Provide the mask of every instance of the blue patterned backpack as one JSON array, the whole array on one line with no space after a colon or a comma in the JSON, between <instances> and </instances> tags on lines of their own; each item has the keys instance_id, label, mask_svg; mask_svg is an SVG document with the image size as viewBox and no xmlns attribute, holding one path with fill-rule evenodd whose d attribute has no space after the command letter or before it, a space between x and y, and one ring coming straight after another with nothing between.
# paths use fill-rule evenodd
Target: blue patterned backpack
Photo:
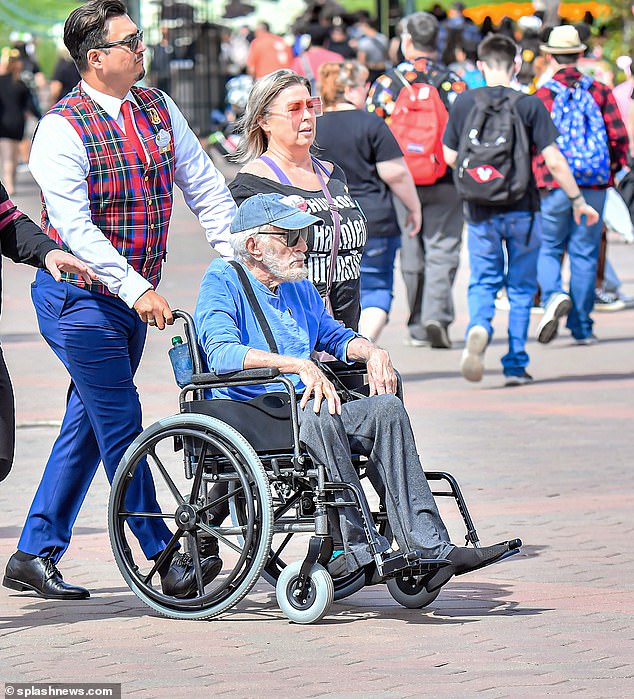
<instances>
[{"instance_id":1,"label":"blue patterned backpack","mask_svg":"<svg viewBox=\"0 0 634 699\"><path fill-rule=\"evenodd\" d=\"M555 95L551 116L561 135L557 139L557 144L567 160L578 186L600 185L607 184L610 177L610 158L607 133L604 120L599 107L589 91L592 81L588 76L584 76L571 88L553 79L545 84Z\"/></svg>"}]
</instances>

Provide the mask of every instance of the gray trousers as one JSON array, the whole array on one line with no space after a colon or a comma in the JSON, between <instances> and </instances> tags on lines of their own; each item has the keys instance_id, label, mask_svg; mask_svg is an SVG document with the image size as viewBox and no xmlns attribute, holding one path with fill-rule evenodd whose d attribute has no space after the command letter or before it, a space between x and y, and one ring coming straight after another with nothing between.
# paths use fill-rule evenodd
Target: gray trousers
<instances>
[{"instance_id":1,"label":"gray trousers","mask_svg":"<svg viewBox=\"0 0 634 699\"><path fill-rule=\"evenodd\" d=\"M458 199L454 185L448 181L432 185L416 187L422 207L423 224L420 232L413 238L403 234L400 255L400 263L402 276L406 286L409 309L408 327L415 326L423 327L429 320L435 320L447 326L453 322L455 314L452 293L452 289L459 262L462 233L464 224L462 202Z\"/></svg>"},{"instance_id":2,"label":"gray trousers","mask_svg":"<svg viewBox=\"0 0 634 699\"><path fill-rule=\"evenodd\" d=\"M403 552L414 549L421 550L426 557L437 558L445 556L452 548L449 537L422 469L409 419L401 400L393 395L380 395L344 403L341 416L329 414L325 400L318 415L314 413L312 399L300 414L300 437L313 461L324 464L332 481L361 484L351 458L351 452L363 454L368 457L366 472L374 488L384 499L389 523L399 548ZM343 507L338 510L348 569L353 570L372 561L359 512L354 507ZM376 534L380 551L389 549L390 542ZM349 491L336 495L338 501L350 501Z\"/></svg>"}]
</instances>

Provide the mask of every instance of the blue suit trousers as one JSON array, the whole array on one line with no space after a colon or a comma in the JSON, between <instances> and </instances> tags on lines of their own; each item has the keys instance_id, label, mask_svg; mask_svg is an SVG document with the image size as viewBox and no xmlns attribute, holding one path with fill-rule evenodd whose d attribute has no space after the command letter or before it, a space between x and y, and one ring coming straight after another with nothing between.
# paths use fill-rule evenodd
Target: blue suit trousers
<instances>
[{"instance_id":1,"label":"blue suit trousers","mask_svg":"<svg viewBox=\"0 0 634 699\"><path fill-rule=\"evenodd\" d=\"M64 419L28 515L18 546L19 551L39 556L49 556L57 563L69 545L73 526L99 464L103 462L108 479L112 481L116 469L126 449L142 430L140 401L133 379L142 355L147 327L121 299L89 291L65 282L56 283L48 273L40 270L32 286L32 297L42 335L69 372L71 380ZM150 558L164 549L172 534L160 518L145 518L129 521L145 555ZM159 512L153 481L145 464L139 464L126 504L129 511Z\"/></svg>"}]
</instances>

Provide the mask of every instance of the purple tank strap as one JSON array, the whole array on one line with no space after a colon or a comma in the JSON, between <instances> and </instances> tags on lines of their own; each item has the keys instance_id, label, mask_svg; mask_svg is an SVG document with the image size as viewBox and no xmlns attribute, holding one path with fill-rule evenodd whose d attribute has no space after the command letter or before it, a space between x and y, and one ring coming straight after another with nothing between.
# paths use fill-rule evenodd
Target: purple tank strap
<instances>
[{"instance_id":1,"label":"purple tank strap","mask_svg":"<svg viewBox=\"0 0 634 699\"><path fill-rule=\"evenodd\" d=\"M289 179L284 172L269 156L262 155L258 158L262 161L274 172L278 179L281 184L293 186Z\"/></svg>"}]
</instances>

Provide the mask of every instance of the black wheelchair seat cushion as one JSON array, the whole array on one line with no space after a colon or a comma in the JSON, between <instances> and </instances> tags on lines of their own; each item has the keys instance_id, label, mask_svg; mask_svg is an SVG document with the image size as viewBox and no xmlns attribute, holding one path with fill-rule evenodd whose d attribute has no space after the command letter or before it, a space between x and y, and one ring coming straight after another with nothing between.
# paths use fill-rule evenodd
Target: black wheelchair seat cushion
<instances>
[{"instance_id":1,"label":"black wheelchair seat cushion","mask_svg":"<svg viewBox=\"0 0 634 699\"><path fill-rule=\"evenodd\" d=\"M282 392L269 392L247 401L225 399L195 400L184 403L183 408L185 412L197 413L214 417L228 424L241 433L257 453L288 451L293 450L293 442L289 394Z\"/></svg>"}]
</instances>

